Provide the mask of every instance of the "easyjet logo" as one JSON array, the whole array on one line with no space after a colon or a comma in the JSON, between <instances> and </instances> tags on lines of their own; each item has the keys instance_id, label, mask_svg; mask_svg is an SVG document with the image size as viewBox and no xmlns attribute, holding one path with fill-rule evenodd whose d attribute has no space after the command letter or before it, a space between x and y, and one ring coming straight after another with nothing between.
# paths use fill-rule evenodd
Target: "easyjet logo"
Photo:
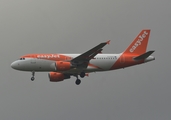
<instances>
[{"instance_id":1,"label":"easyjet logo","mask_svg":"<svg viewBox=\"0 0 171 120\"><path fill-rule=\"evenodd\" d=\"M144 33L138 37L138 39L135 43L130 49L130 52L134 52L138 46L142 45L141 44L148 34L148 32L144 31Z\"/></svg>"},{"instance_id":2,"label":"easyjet logo","mask_svg":"<svg viewBox=\"0 0 171 120\"><path fill-rule=\"evenodd\" d=\"M59 59L59 55L49 54L51 55L37 55L37 58L57 58L58 57Z\"/></svg>"}]
</instances>

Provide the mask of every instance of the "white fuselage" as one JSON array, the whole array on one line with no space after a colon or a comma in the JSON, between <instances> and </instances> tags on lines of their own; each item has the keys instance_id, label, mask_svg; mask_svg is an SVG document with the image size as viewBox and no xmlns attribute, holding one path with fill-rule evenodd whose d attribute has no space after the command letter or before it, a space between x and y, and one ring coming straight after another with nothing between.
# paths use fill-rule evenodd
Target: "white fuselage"
<instances>
[{"instance_id":1,"label":"white fuselage","mask_svg":"<svg viewBox=\"0 0 171 120\"><path fill-rule=\"evenodd\" d=\"M95 58L90 60L87 68L73 68L69 70L65 71L65 73L77 73L81 71L83 71L87 73L91 72L102 71L112 70L112 66L116 63L117 60L121 65L121 69L122 67L123 69L122 64L123 66L126 61L127 63L127 59L125 58L119 59L119 62L118 59L122 54L123 53L119 54L99 54L94 57ZM11 66L15 69L23 71L27 71L44 72L42 71L49 72L53 71L56 72L62 72L64 71L59 71L55 69L55 63L56 61L50 59L52 58L45 57L43 58L25 58L21 60L18 60L12 63ZM72 58L74 58L80 55L81 54L60 54L63 55L68 56ZM147 62L150 61L154 59L155 58L151 56L143 62ZM125 67L127 67L126 65ZM67 59L66 60L67 62Z\"/></svg>"}]
</instances>

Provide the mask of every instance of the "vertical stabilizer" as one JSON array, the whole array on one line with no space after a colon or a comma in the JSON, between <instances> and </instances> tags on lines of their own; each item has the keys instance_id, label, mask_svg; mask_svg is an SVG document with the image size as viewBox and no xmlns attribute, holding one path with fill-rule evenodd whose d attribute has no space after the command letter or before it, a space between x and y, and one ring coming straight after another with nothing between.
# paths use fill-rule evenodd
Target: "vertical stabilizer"
<instances>
[{"instance_id":1,"label":"vertical stabilizer","mask_svg":"<svg viewBox=\"0 0 171 120\"><path fill-rule=\"evenodd\" d=\"M134 54L139 55L145 53L146 51L147 46L150 33L150 30L148 29L144 29L146 30L142 30L139 34L129 46L124 52L123 54Z\"/></svg>"}]
</instances>

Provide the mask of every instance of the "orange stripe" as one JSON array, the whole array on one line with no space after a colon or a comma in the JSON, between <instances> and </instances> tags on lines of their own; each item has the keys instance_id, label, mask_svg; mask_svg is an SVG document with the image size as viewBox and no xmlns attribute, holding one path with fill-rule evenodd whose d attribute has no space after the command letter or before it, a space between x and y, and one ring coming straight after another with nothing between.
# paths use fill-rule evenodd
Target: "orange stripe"
<instances>
[{"instance_id":1,"label":"orange stripe","mask_svg":"<svg viewBox=\"0 0 171 120\"><path fill-rule=\"evenodd\" d=\"M95 67L93 68L101 69L101 70L103 69L99 67L89 63L88 66Z\"/></svg>"},{"instance_id":2,"label":"orange stripe","mask_svg":"<svg viewBox=\"0 0 171 120\"><path fill-rule=\"evenodd\" d=\"M124 52L113 65L110 69L111 70L123 68L138 64L140 64L144 62L144 60L140 61L135 61L133 58L137 57L137 55L124 54Z\"/></svg>"},{"instance_id":3,"label":"orange stripe","mask_svg":"<svg viewBox=\"0 0 171 120\"><path fill-rule=\"evenodd\" d=\"M72 59L73 58L65 55L57 54L28 54L20 57L23 58L33 58L44 59L56 61L68 61Z\"/></svg>"}]
</instances>

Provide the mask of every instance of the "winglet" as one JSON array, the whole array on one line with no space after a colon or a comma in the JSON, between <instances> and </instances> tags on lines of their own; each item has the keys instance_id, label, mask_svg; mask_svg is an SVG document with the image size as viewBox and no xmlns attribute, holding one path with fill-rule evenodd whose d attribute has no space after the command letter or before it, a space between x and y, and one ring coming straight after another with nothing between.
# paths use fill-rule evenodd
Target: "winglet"
<instances>
[{"instance_id":1,"label":"winglet","mask_svg":"<svg viewBox=\"0 0 171 120\"><path fill-rule=\"evenodd\" d=\"M110 41L112 40L109 40L105 43L110 44Z\"/></svg>"}]
</instances>

